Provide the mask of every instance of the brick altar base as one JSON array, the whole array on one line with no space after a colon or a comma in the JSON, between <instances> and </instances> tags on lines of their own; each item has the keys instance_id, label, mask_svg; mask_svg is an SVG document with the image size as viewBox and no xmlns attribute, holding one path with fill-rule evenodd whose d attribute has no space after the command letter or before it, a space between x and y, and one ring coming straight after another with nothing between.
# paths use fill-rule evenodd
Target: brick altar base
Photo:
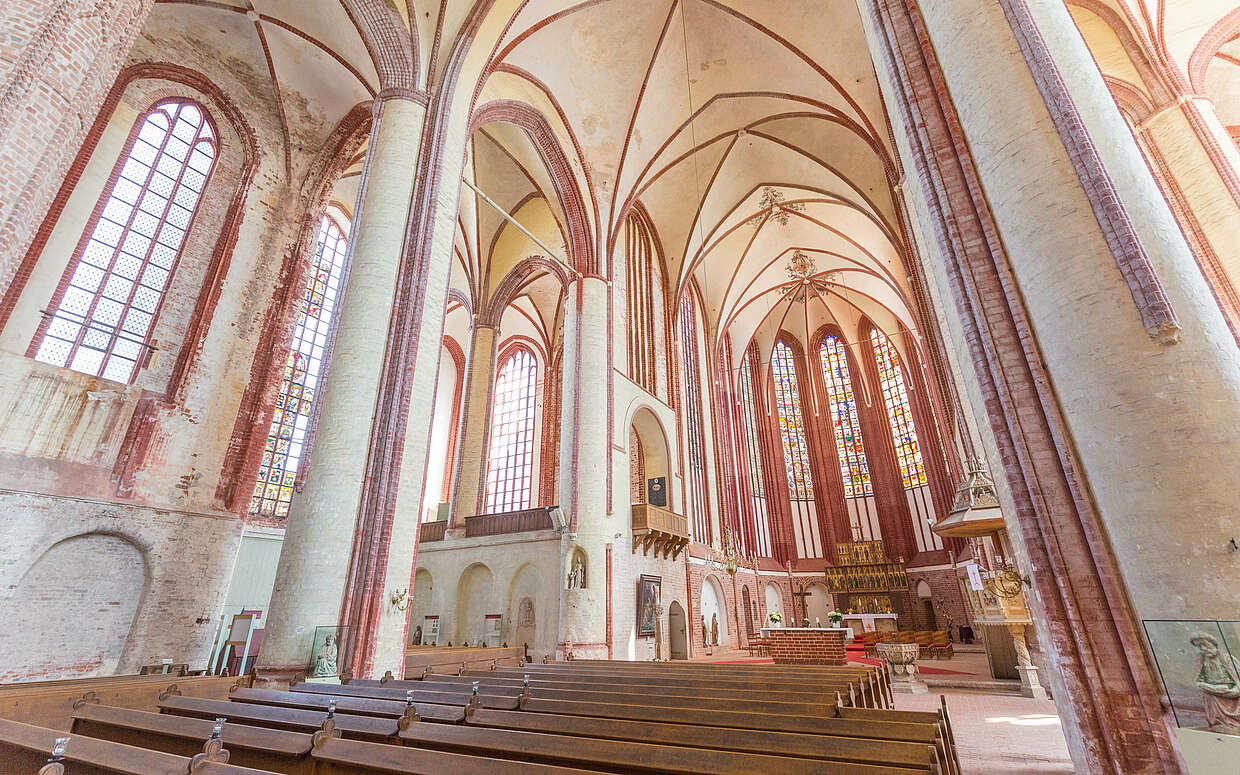
<instances>
[{"instance_id":1,"label":"brick altar base","mask_svg":"<svg viewBox=\"0 0 1240 775\"><path fill-rule=\"evenodd\" d=\"M776 628L768 631L767 636L770 641L770 654L775 664L835 665L846 665L845 644L845 634L843 630L822 628Z\"/></svg>"}]
</instances>

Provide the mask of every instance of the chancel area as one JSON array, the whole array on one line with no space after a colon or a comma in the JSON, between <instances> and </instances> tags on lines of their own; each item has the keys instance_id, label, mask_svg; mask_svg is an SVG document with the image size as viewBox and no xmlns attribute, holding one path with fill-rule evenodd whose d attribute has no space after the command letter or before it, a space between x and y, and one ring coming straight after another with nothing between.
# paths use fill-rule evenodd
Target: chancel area
<instances>
[{"instance_id":1,"label":"chancel area","mask_svg":"<svg viewBox=\"0 0 1240 775\"><path fill-rule=\"evenodd\" d=\"M1240 4L1223 0L16 0L0 5L0 756L23 772L558 773L1222 773L1240 752L1240 434Z\"/></svg>"}]
</instances>

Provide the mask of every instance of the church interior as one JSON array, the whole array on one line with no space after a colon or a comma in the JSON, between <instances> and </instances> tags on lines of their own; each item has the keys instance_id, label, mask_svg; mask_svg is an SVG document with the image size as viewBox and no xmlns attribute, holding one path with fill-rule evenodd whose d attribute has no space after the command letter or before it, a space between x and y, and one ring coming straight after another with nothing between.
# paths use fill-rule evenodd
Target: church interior
<instances>
[{"instance_id":1,"label":"church interior","mask_svg":"<svg viewBox=\"0 0 1240 775\"><path fill-rule=\"evenodd\" d=\"M1235 773L1240 732L1240 2L1203 0L10 0L0 6L0 750L12 773L782 773Z\"/></svg>"}]
</instances>

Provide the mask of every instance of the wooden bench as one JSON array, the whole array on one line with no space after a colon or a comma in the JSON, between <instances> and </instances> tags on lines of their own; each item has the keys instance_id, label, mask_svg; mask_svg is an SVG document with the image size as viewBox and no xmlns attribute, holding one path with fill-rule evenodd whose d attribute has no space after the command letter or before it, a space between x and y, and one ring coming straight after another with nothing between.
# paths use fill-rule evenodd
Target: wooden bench
<instances>
[{"instance_id":1,"label":"wooden bench","mask_svg":"<svg viewBox=\"0 0 1240 775\"><path fill-rule=\"evenodd\" d=\"M405 744L425 748L551 764L582 767L592 770L641 775L738 775L753 773L768 775L911 775L917 770L707 749L686 750L682 747L660 745L644 742L622 741L492 728L477 728L431 724L414 724L402 731L400 737Z\"/></svg>"},{"instance_id":2,"label":"wooden bench","mask_svg":"<svg viewBox=\"0 0 1240 775\"><path fill-rule=\"evenodd\" d=\"M322 728L327 714L321 711L251 704L218 700L208 700L173 696L159 702L160 712L176 715L213 719L219 717L248 725L312 733ZM393 741L398 731L399 720L337 713L335 717L336 726L347 738L380 742Z\"/></svg>"},{"instance_id":3,"label":"wooden bench","mask_svg":"<svg viewBox=\"0 0 1240 775\"><path fill-rule=\"evenodd\" d=\"M86 705L75 711L72 729L73 733L132 746L142 747L182 756L192 756L202 750L205 743L211 737L215 722L211 720L98 705ZM297 775L311 775L314 768L309 756L312 745L312 734L229 723L222 725L221 738L229 753L229 761L236 765Z\"/></svg>"},{"instance_id":4,"label":"wooden bench","mask_svg":"<svg viewBox=\"0 0 1240 775\"><path fill-rule=\"evenodd\" d=\"M777 755L897 767L938 773L935 747L926 744L751 730L738 735L736 730L724 728L538 713L478 709L467 721L470 726L495 727L523 731L568 734L575 736L646 742L685 747Z\"/></svg>"},{"instance_id":5,"label":"wooden bench","mask_svg":"<svg viewBox=\"0 0 1240 775\"><path fill-rule=\"evenodd\" d=\"M340 697L354 697L393 700L405 702L408 696L409 688L395 688L368 686L299 683L290 686L290 692L332 695ZM414 703L436 704L462 706L469 704L472 692L425 692L414 689L413 694ZM518 698L514 695L501 696L482 691L480 686L478 702L480 706L501 709L515 709L518 705Z\"/></svg>"},{"instance_id":6,"label":"wooden bench","mask_svg":"<svg viewBox=\"0 0 1240 775\"><path fill-rule=\"evenodd\" d=\"M318 694L303 692L290 692L256 689L240 689L230 695L230 700L235 702L312 710L325 712L334 701L337 711L358 716L374 716L384 718L401 718L408 715L408 703L392 700ZM448 723L458 723L466 717L462 706L415 703L413 707L420 720Z\"/></svg>"},{"instance_id":7,"label":"wooden bench","mask_svg":"<svg viewBox=\"0 0 1240 775\"><path fill-rule=\"evenodd\" d=\"M84 736L69 734L59 730L0 719L0 758L5 772L17 775L34 775L41 772L45 775L187 775L193 762L195 775L272 775L267 771L253 769L226 763L228 752L216 741L212 741L211 751L200 751L196 758L176 755ZM52 765L45 768L56 740L62 737L70 738L60 766Z\"/></svg>"},{"instance_id":8,"label":"wooden bench","mask_svg":"<svg viewBox=\"0 0 1240 775\"><path fill-rule=\"evenodd\" d=\"M316 765L315 775L391 775L398 772L407 775L586 775L589 770L560 767L534 763L479 757L407 747L334 738L322 740L311 753Z\"/></svg>"}]
</instances>

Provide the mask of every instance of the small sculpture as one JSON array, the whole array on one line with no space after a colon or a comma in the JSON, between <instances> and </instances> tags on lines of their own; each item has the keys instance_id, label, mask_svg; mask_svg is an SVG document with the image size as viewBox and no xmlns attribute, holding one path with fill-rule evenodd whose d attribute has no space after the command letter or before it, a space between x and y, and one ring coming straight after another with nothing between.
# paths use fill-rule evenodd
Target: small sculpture
<instances>
[{"instance_id":1,"label":"small sculpture","mask_svg":"<svg viewBox=\"0 0 1240 775\"><path fill-rule=\"evenodd\" d=\"M702 640L703 647L710 646L709 631L705 616L701 616Z\"/></svg>"},{"instance_id":2,"label":"small sculpture","mask_svg":"<svg viewBox=\"0 0 1240 775\"><path fill-rule=\"evenodd\" d=\"M711 626L711 645L715 646L719 646L718 633L718 626L717 613L712 613Z\"/></svg>"},{"instance_id":3,"label":"small sculpture","mask_svg":"<svg viewBox=\"0 0 1240 775\"><path fill-rule=\"evenodd\" d=\"M586 577L585 562L580 552L575 554L567 581L567 589L578 589L586 587Z\"/></svg>"},{"instance_id":4,"label":"small sculpture","mask_svg":"<svg viewBox=\"0 0 1240 775\"><path fill-rule=\"evenodd\" d=\"M415 630L414 637L413 641L414 645L422 645L422 626L418 625Z\"/></svg>"},{"instance_id":5,"label":"small sculpture","mask_svg":"<svg viewBox=\"0 0 1240 775\"><path fill-rule=\"evenodd\" d=\"M313 677L329 677L337 675L338 670L337 665L338 649L336 643L336 635L328 634L322 647L316 659Z\"/></svg>"},{"instance_id":6,"label":"small sculpture","mask_svg":"<svg viewBox=\"0 0 1240 775\"><path fill-rule=\"evenodd\" d=\"M1205 632L1195 632L1188 641L1199 650L1197 664L1198 670L1195 685L1202 692L1208 728L1212 731L1240 735L1240 662L1233 656L1220 653L1219 643L1215 637Z\"/></svg>"}]
</instances>

